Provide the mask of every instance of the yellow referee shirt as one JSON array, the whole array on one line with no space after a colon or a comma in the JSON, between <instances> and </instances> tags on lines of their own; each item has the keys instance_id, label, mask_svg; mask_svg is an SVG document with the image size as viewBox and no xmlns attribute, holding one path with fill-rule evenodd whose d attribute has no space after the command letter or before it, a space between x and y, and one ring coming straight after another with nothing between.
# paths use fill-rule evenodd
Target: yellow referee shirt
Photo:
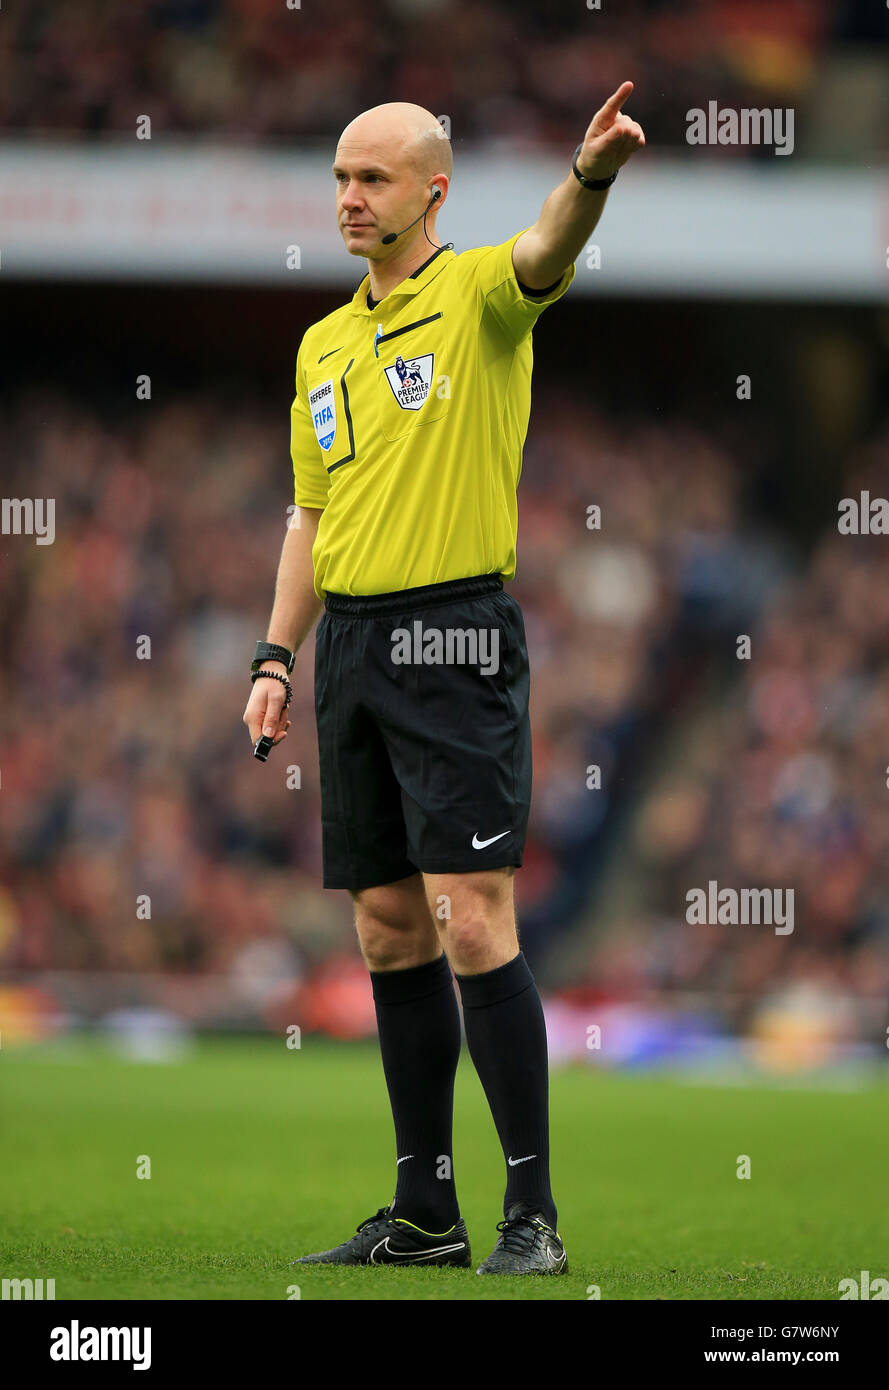
<instances>
[{"instance_id":1,"label":"yellow referee shirt","mask_svg":"<svg viewBox=\"0 0 889 1390\"><path fill-rule=\"evenodd\" d=\"M291 410L291 448L297 505L323 509L313 550L315 590L367 596L486 573L512 578L516 566L517 488L531 405L532 329L542 310L562 296L575 276L573 264L553 289L540 296L519 287L512 262L512 248L521 231L504 243L456 254L448 248L439 251L370 310L368 306L369 277L365 277L352 300L306 330L297 356L295 397Z\"/></svg>"}]
</instances>

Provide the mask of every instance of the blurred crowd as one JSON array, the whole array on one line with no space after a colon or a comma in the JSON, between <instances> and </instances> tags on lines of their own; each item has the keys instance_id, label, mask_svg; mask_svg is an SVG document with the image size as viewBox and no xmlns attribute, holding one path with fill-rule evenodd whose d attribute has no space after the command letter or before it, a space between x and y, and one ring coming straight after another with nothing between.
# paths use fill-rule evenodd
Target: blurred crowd
<instances>
[{"instance_id":1,"label":"blurred crowd","mask_svg":"<svg viewBox=\"0 0 889 1390\"><path fill-rule=\"evenodd\" d=\"M679 739L669 770L645 798L631 830L647 910L614 920L587 960L587 996L611 999L719 995L728 1023L791 1055L822 1049L825 1041L886 1043L889 988L889 551L883 534L842 534L836 522L824 531L807 562L775 584L753 625L743 630L751 638L750 653L734 659L735 676L699 711ZM765 924L688 926L688 892L712 881L722 888L759 887L793 891L793 932L781 935ZM850 459L836 499L849 498L889 499L889 424Z\"/></svg>"},{"instance_id":2,"label":"blurred crowd","mask_svg":"<svg viewBox=\"0 0 889 1390\"><path fill-rule=\"evenodd\" d=\"M0 130L65 136L134 135L138 116L150 115L154 140L170 133L229 138L330 139L360 110L391 99L415 101L449 118L454 141L498 140L519 149L545 144L574 148L600 101L627 76L636 82L631 113L646 126L650 150L684 146L687 112L715 100L724 108L793 106L796 116L796 150L859 161L886 150L889 15L871 0L633 0L556 6L533 0L414 0L293 0L79 0L75 6L32 0L5 13L0 41ZM715 146L708 153L725 157L772 157L760 148Z\"/></svg>"}]
</instances>

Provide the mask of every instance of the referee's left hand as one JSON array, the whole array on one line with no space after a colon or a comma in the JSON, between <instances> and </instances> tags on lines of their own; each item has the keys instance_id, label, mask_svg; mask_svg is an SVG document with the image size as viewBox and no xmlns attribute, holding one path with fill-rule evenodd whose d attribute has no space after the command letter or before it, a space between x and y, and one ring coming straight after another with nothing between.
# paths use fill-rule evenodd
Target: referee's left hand
<instances>
[{"instance_id":1,"label":"referee's left hand","mask_svg":"<svg viewBox=\"0 0 889 1390\"><path fill-rule=\"evenodd\" d=\"M645 137L641 126L619 110L635 88L631 81L624 81L597 112L587 130L581 151L577 157L578 168L585 177L597 179L606 178L622 167L635 152L645 146Z\"/></svg>"}]
</instances>

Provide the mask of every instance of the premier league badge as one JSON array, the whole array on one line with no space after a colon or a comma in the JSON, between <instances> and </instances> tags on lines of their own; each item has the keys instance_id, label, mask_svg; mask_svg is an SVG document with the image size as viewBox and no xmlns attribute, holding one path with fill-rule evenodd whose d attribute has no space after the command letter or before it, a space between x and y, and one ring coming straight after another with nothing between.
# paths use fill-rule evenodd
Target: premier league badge
<instances>
[{"instance_id":1,"label":"premier league badge","mask_svg":"<svg viewBox=\"0 0 889 1390\"><path fill-rule=\"evenodd\" d=\"M403 410L419 410L426 401L432 385L434 364L434 352L405 361L400 355L392 366L385 368L385 373L396 400Z\"/></svg>"},{"instance_id":2,"label":"premier league badge","mask_svg":"<svg viewBox=\"0 0 889 1390\"><path fill-rule=\"evenodd\" d=\"M313 389L308 396L308 401L318 442L323 451L329 451L335 438L336 430L336 406L332 378Z\"/></svg>"}]
</instances>

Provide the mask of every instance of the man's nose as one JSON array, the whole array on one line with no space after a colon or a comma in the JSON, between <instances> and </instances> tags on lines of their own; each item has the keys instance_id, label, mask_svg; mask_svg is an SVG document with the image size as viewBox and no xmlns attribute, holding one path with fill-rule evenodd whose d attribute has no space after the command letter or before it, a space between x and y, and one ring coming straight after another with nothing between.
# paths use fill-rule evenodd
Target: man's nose
<instances>
[{"instance_id":1,"label":"man's nose","mask_svg":"<svg viewBox=\"0 0 889 1390\"><path fill-rule=\"evenodd\" d=\"M347 209L353 209L359 207L363 201L361 197L359 188L351 180L342 198L342 206Z\"/></svg>"}]
</instances>

